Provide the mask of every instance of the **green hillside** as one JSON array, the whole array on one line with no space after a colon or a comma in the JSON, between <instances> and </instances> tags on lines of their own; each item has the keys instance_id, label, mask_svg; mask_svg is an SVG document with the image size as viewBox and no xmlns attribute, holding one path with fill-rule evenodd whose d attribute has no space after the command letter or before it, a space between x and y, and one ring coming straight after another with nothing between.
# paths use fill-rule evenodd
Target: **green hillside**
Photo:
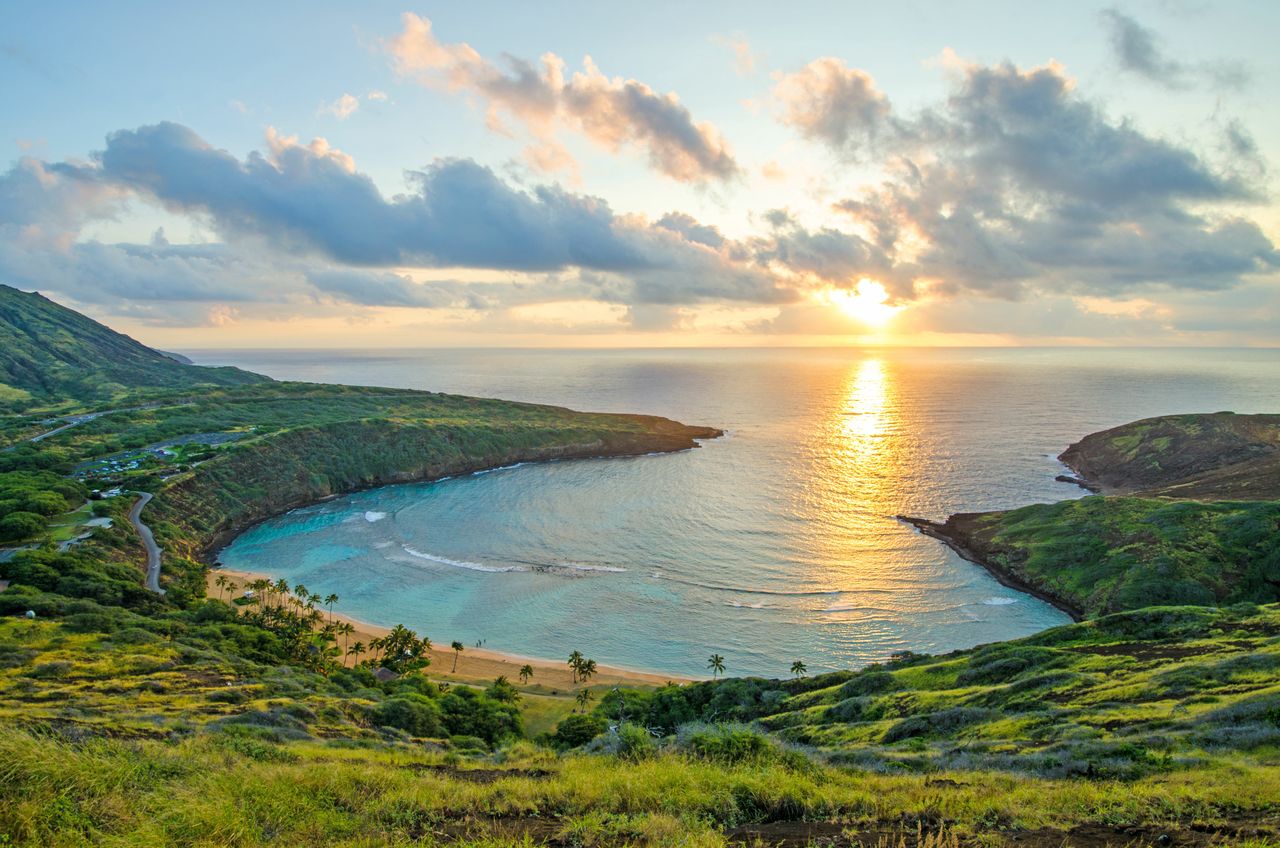
<instances>
[{"instance_id":1,"label":"green hillside","mask_svg":"<svg viewBox=\"0 0 1280 848\"><path fill-rule=\"evenodd\" d=\"M233 386L264 382L267 378L231 367L209 368L182 364L171 356L154 350L87 317L55 303L37 293L28 293L0 284L0 409L16 410L68 400L84 405L115 400L139 389L179 389L205 385Z\"/></svg>"},{"instance_id":2,"label":"green hillside","mask_svg":"<svg viewBox=\"0 0 1280 848\"><path fill-rule=\"evenodd\" d=\"M1161 604L1273 603L1280 600L1280 415L1242 415L1215 413L1146 419L1090 435L1068 448L1060 458L1078 473L1080 482L1105 494L1051 504L1035 504L1008 511L954 514L942 523L908 519L925 532L943 540L1011 585L1033 591L1080 615L1097 615Z\"/></svg>"},{"instance_id":3,"label":"green hillside","mask_svg":"<svg viewBox=\"0 0 1280 848\"><path fill-rule=\"evenodd\" d=\"M231 370L244 385L208 385L192 393L189 375L223 374L179 364L32 295L5 294L56 318L0 328L23 341L44 403L77 384L65 374L147 373L157 382L110 388L111 396L146 397L50 430L43 414L0 414L0 540L14 546L0 552L0 845L73 846L590 846L869 846L892 848L1280 845L1280 606L1240 602L1274 598L1277 502L1103 496L995 515L982 528L1008 555L1002 566L1093 609L1147 607L945 656L897 655L874 667L789 680L733 679L644 688L578 683L568 692L525 680L446 679L433 673L428 637L399 627L373 645L351 644L326 587L255 581L252 600L226 588L205 596L210 547L249 523L332 494L530 460L629 455L691 448L720 431L647 416L601 414L416 391L264 381ZM1149 428L1092 442L1133 456L1098 460L1101 467L1166 457L1165 429ZM1177 451L1201 451L1192 473L1213 475L1216 450L1236 483L1265 487L1227 443L1189 439ZM145 588L143 538L129 519L136 503L163 550L160 594ZM1196 433L1244 432L1232 421ZM1163 600L1194 601L1202 606L1146 606Z\"/></svg>"}]
</instances>

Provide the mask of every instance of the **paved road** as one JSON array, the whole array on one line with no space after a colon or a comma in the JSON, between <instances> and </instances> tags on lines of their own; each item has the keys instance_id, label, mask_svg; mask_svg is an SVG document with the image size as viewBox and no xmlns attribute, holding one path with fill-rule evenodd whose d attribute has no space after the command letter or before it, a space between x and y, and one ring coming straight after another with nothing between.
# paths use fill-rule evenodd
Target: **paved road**
<instances>
[{"instance_id":1,"label":"paved road","mask_svg":"<svg viewBox=\"0 0 1280 848\"><path fill-rule=\"evenodd\" d=\"M36 443L83 423L94 420L103 416L121 412L135 411L158 407L158 402L131 407L121 408L68 416L62 416L58 420L69 422L50 430L26 439L30 442ZM190 405L189 402L177 405ZM5 450L10 450L14 447L11 446Z\"/></svg>"},{"instance_id":2,"label":"paved road","mask_svg":"<svg viewBox=\"0 0 1280 848\"><path fill-rule=\"evenodd\" d=\"M153 495L149 493L141 493L138 499L131 508L129 515L129 520L142 539L147 552L147 564L146 587L155 593L164 594L164 590L159 586L159 581L161 566L161 550L156 543L152 531L141 520L140 515L143 508L152 499Z\"/></svg>"}]
</instances>

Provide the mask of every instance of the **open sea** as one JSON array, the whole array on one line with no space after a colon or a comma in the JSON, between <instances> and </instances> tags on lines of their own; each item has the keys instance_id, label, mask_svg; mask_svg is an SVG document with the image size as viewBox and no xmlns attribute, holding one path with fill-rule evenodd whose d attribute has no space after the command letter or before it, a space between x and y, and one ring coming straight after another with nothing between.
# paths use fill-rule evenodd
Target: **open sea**
<instances>
[{"instance_id":1,"label":"open sea","mask_svg":"<svg viewBox=\"0 0 1280 848\"><path fill-rule=\"evenodd\" d=\"M531 657L563 658L576 649L603 664L702 676L710 653L724 654L729 675L785 676L796 658L812 671L858 667L905 650L936 653L1026 635L1070 621L1050 605L1002 586L986 572L892 518L898 513L940 519L953 512L996 509L1083 496L1082 490L1053 480L1063 469L1055 458L1068 444L1093 431L1147 416L1199 411L1280 412L1280 350L1081 349L455 350L395 351L188 351L199 364L232 364L278 378L415 388L561 405L583 410L651 413L726 429L727 436L680 454L528 465L433 483L391 486L325 502L269 521L243 534L221 554L225 566L303 582L310 591L341 596L338 610L378 625L402 623L441 642L456 640Z\"/></svg>"}]
</instances>

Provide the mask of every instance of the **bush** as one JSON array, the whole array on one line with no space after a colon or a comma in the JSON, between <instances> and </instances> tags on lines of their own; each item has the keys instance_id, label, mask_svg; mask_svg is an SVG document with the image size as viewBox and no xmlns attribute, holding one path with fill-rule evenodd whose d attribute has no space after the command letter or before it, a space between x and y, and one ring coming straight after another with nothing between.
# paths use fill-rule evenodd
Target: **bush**
<instances>
[{"instance_id":1,"label":"bush","mask_svg":"<svg viewBox=\"0 0 1280 848\"><path fill-rule=\"evenodd\" d=\"M375 724L384 727L396 727L418 737L439 737L443 731L441 707L435 700L416 693L406 693L387 699L372 710L372 718Z\"/></svg>"},{"instance_id":2,"label":"bush","mask_svg":"<svg viewBox=\"0 0 1280 848\"><path fill-rule=\"evenodd\" d=\"M677 734L677 745L696 756L715 762L732 765L746 762L758 764L777 761L780 757L780 749L774 740L741 724L710 725L699 723L680 727Z\"/></svg>"},{"instance_id":3,"label":"bush","mask_svg":"<svg viewBox=\"0 0 1280 848\"><path fill-rule=\"evenodd\" d=\"M859 696L883 693L901 688L892 674L882 671L867 671L850 679L840 687L838 697L842 700Z\"/></svg>"},{"instance_id":4,"label":"bush","mask_svg":"<svg viewBox=\"0 0 1280 848\"><path fill-rule=\"evenodd\" d=\"M11 512L0 519L0 540L9 541L17 541L37 535L45 529L46 519L41 514L25 511Z\"/></svg>"},{"instance_id":5,"label":"bush","mask_svg":"<svg viewBox=\"0 0 1280 848\"><path fill-rule=\"evenodd\" d=\"M607 730L607 722L604 717L594 713L589 715L571 714L560 721L551 737L552 744L561 749L575 748L584 745Z\"/></svg>"},{"instance_id":6,"label":"bush","mask_svg":"<svg viewBox=\"0 0 1280 848\"><path fill-rule=\"evenodd\" d=\"M945 736L963 728L989 720L997 714L990 710L964 707L957 707L936 712L909 717L893 725L885 734L882 740L886 745L907 739L930 736Z\"/></svg>"}]
</instances>

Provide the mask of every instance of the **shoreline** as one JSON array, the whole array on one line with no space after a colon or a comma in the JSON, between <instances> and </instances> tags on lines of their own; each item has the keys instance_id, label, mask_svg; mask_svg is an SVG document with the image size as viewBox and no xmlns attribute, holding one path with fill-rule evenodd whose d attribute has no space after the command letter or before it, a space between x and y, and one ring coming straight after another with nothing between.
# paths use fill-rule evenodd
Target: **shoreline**
<instances>
[{"instance_id":1,"label":"shoreline","mask_svg":"<svg viewBox=\"0 0 1280 848\"><path fill-rule=\"evenodd\" d=\"M403 476L396 479L374 480L317 497L298 499L269 514L213 531L206 542L198 548L196 559L209 569L221 567L218 558L222 551L241 535L259 525L297 510L361 492L390 486L435 483L451 479L496 471L523 465L568 461L634 458L680 453L701 448L701 441L721 438L726 434L723 430L711 427L681 425L687 430L700 431L697 435L686 435L688 443L673 447L647 445L645 450L615 450L595 448L584 450L575 447L554 449L548 454L536 450L526 457L508 457L493 463L478 462L473 467L465 464L460 468L443 473Z\"/></svg>"},{"instance_id":2,"label":"shoreline","mask_svg":"<svg viewBox=\"0 0 1280 848\"><path fill-rule=\"evenodd\" d=\"M1070 617L1074 623L1085 620L1083 612L1066 601L1030 584L1008 571L988 561L969 546L963 536L951 530L948 526L952 520L963 513L957 513L941 523L926 519L902 515L894 516L898 520L915 527L918 532L940 541L962 558L983 568L1002 585L1038 599L1053 606Z\"/></svg>"},{"instance_id":3,"label":"shoreline","mask_svg":"<svg viewBox=\"0 0 1280 848\"><path fill-rule=\"evenodd\" d=\"M573 683L572 674L566 663L545 658L532 657L486 648L466 647L458 658L457 672L452 672L455 654L448 646L449 642L429 634L421 634L431 639L431 664L421 672L429 678L455 683L488 684L499 676L505 676L522 691L538 694L560 695L585 686ZM620 685L656 687L666 684L695 682L698 678L600 664L595 675L584 688L610 687ZM206 570L206 596L213 601L227 594L227 602L241 594L246 584L259 578L272 579L267 574L232 570L220 566ZM367 644L371 638L379 638L390 632L391 628L370 623L336 611L331 619L350 624L354 629L349 639L350 644L361 642ZM526 663L535 670L529 685L521 683L517 673ZM217 587L215 581L219 575L229 578L234 588ZM343 665L348 665L370 656L372 652L364 651Z\"/></svg>"}]
</instances>

